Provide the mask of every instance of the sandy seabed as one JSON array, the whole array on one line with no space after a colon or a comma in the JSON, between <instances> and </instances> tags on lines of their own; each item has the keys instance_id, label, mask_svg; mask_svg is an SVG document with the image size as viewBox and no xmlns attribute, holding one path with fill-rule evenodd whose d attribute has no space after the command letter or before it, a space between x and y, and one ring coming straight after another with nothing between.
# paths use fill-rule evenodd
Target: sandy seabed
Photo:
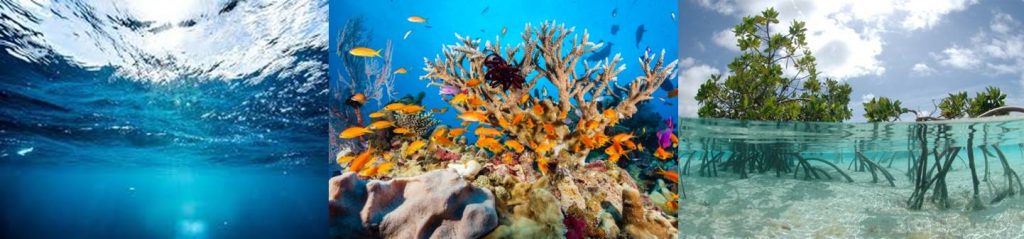
<instances>
[{"instance_id":1,"label":"sandy seabed","mask_svg":"<svg viewBox=\"0 0 1024 239\"><path fill-rule=\"evenodd\" d=\"M956 165L946 178L952 205L949 209L938 209L930 200L930 189L923 210L908 210L905 203L913 191L905 170L888 168L896 179L896 188L881 180L874 184L870 173L846 171L856 182L840 181L835 171L829 170L836 180L812 180L794 179L792 174L776 177L774 173L756 174L745 180L735 175L721 173L718 177L682 176L686 197L680 206L680 226L681 238L1024 238L1024 195L1019 195L991 204L994 191L1005 188L1005 179L1001 169L991 169L988 182L981 182L981 198L985 205L985 209L974 211L965 209L971 195L971 173L962 165ZM1024 166L1019 163L1011 166L1019 172Z\"/></svg>"}]
</instances>

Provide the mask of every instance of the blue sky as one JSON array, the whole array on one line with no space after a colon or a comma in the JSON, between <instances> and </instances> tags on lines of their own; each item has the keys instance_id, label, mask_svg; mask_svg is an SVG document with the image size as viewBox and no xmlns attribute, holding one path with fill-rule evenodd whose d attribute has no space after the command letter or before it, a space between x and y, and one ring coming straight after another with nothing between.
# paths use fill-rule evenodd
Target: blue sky
<instances>
[{"instance_id":1,"label":"blue sky","mask_svg":"<svg viewBox=\"0 0 1024 239\"><path fill-rule=\"evenodd\" d=\"M933 104L950 92L967 91L971 96L988 86L998 86L1008 95L1007 103L1011 105L1024 105L1024 29L1021 24L1024 19L1024 1L924 0L842 1L781 0L771 1L749 0L680 0L681 56L680 112L683 116L696 117L697 106L693 98L700 84L712 74L728 74L726 66L739 53L731 30L743 16L754 15L769 7L773 7L780 12L780 19L784 27L794 20L807 21L808 44L818 60L818 69L826 76L848 82L853 88L850 105L854 116L850 121L864 122L862 102L873 97L884 96L901 100L904 107L931 112L935 110ZM913 116L908 114L902 120L912 120Z\"/></svg>"}]
</instances>

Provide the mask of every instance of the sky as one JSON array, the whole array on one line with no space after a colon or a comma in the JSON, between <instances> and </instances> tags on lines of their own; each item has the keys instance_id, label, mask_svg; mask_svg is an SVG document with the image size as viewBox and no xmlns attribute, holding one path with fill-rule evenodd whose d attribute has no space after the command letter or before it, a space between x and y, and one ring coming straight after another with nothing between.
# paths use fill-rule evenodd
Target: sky
<instances>
[{"instance_id":1,"label":"sky","mask_svg":"<svg viewBox=\"0 0 1024 239\"><path fill-rule=\"evenodd\" d=\"M832 1L787 0L680 0L680 63L680 115L696 118L698 106L694 98L698 88L712 74L730 74L726 67L739 52L731 29L745 16L755 15L771 6L780 12L781 27L787 27L793 20L806 21L808 44L817 59L818 69L823 75L849 83L853 89L849 105L853 112L852 122L864 122L862 102L875 97L886 97L902 101L904 107L937 115L935 105L949 93L967 91L971 97L988 86L1000 87L1007 96L1007 105L1024 105L1024 27L1024 1L926 0ZM905 114L902 121L913 120L913 114Z\"/></svg>"}]
</instances>

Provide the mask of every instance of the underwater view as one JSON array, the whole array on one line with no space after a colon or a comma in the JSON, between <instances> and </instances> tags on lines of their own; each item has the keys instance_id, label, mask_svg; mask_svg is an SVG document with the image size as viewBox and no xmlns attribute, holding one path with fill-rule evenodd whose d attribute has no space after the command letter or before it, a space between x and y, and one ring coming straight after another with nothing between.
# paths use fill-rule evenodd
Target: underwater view
<instances>
[{"instance_id":1,"label":"underwater view","mask_svg":"<svg viewBox=\"0 0 1024 239\"><path fill-rule=\"evenodd\" d=\"M682 226L690 235L702 237L733 237L938 238L957 237L980 238L1005 238L1022 235L1024 220L1024 189L1018 172L1024 169L1024 119L1020 116L1004 116L994 118L932 122L869 123L833 123L746 121L718 119L683 119L680 125L685 148L681 155L683 198L680 211Z\"/></svg>"},{"instance_id":2,"label":"underwater view","mask_svg":"<svg viewBox=\"0 0 1024 239\"><path fill-rule=\"evenodd\" d=\"M0 191L6 192L0 200L0 235L6 238L128 238L323 237L326 215L315 201L322 200L323 158L327 153L327 72L326 1L179 1L157 4L123 1L4 1L0 3L0 111Z\"/></svg>"},{"instance_id":3,"label":"underwater view","mask_svg":"<svg viewBox=\"0 0 1024 239\"><path fill-rule=\"evenodd\" d=\"M334 238L364 237L375 238L677 238L677 137L677 8L671 3L648 1L573 1L524 3L512 1L373 2L334 1L330 11L330 89L331 174L329 194L330 236Z\"/></svg>"}]
</instances>

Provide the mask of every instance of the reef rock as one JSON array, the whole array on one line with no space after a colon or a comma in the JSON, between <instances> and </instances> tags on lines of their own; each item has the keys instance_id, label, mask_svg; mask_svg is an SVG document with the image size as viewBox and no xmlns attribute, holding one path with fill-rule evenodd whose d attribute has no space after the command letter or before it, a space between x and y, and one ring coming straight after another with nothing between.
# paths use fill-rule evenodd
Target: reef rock
<instances>
[{"instance_id":1,"label":"reef rock","mask_svg":"<svg viewBox=\"0 0 1024 239\"><path fill-rule=\"evenodd\" d=\"M479 238L491 232L499 224L493 194L488 190L474 187L453 170L435 170L419 176L408 178L398 178L387 181L359 179L354 173L347 173L330 179L329 201L331 229L331 236L337 238L363 238L370 237L393 238Z\"/></svg>"},{"instance_id":2,"label":"reef rock","mask_svg":"<svg viewBox=\"0 0 1024 239\"><path fill-rule=\"evenodd\" d=\"M639 191L633 188L625 187L623 190L623 218L625 226L623 231L631 238L676 238L678 235L678 231L670 220L663 216L657 211L645 209L643 199Z\"/></svg>"}]
</instances>

